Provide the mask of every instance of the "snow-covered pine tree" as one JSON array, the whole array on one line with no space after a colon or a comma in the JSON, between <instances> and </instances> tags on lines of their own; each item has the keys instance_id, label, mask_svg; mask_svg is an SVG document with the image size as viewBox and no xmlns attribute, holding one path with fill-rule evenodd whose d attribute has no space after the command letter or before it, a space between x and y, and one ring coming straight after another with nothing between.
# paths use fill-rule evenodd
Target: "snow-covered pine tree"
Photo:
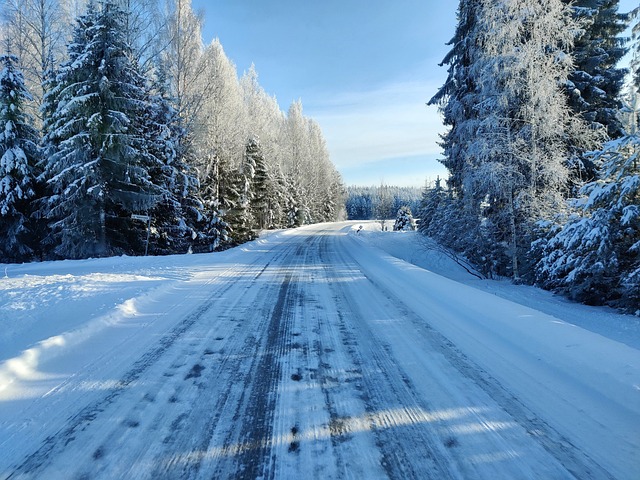
<instances>
[{"instance_id":1,"label":"snow-covered pine tree","mask_svg":"<svg viewBox=\"0 0 640 480\"><path fill-rule=\"evenodd\" d=\"M619 0L562 0L566 5L570 5L573 11L573 15L581 28L575 41L572 51L574 66L568 78L569 104L573 112L580 114L593 127L604 127L611 138L618 138L622 133L622 127L616 115L620 106L619 99L624 83L625 69L618 65L627 50L625 46L626 40L621 35L628 26L628 20L626 15L619 13Z\"/></svg>"},{"instance_id":2,"label":"snow-covered pine tree","mask_svg":"<svg viewBox=\"0 0 640 480\"><path fill-rule=\"evenodd\" d=\"M254 172L251 182L251 186L252 194L250 203L255 229L261 229L269 228L273 223L274 213L273 215L274 191L273 182L258 138L254 136L249 139L246 145L246 156L251 158Z\"/></svg>"},{"instance_id":3,"label":"snow-covered pine tree","mask_svg":"<svg viewBox=\"0 0 640 480\"><path fill-rule=\"evenodd\" d=\"M38 136L31 119L24 111L24 103L32 98L26 89L22 73L17 69L18 59L13 54L0 55L0 130L0 262L16 262L29 260L33 252L33 246L38 243L38 238L33 238L32 223L30 219L31 205L35 192L36 167L38 160Z\"/></svg>"},{"instance_id":4,"label":"snow-covered pine tree","mask_svg":"<svg viewBox=\"0 0 640 480\"><path fill-rule=\"evenodd\" d=\"M482 95L477 66L484 54L481 39L483 30L477 26L484 16L483 2L477 0L460 0L458 11L458 22L455 34L450 42L452 48L440 65L448 65L448 76L444 85L429 102L430 105L438 105L443 117L444 124L449 126L447 133L443 135L441 144L445 157L440 161L449 171L447 182L449 193L434 212L428 226L421 226L422 231L453 250L467 255L470 260L492 268L495 262L486 256L486 246L482 231L482 194L476 191L472 181L473 173L479 162L478 158L479 152L471 146L480 122L477 106L486 100Z\"/></svg>"},{"instance_id":5,"label":"snow-covered pine tree","mask_svg":"<svg viewBox=\"0 0 640 480\"><path fill-rule=\"evenodd\" d=\"M287 224L286 205L289 193L287 187L287 182L280 166L276 165L273 172L273 191L271 197L272 202L271 209L273 216L273 220L271 228L285 228Z\"/></svg>"},{"instance_id":6,"label":"snow-covered pine tree","mask_svg":"<svg viewBox=\"0 0 640 480\"><path fill-rule=\"evenodd\" d=\"M574 61L574 67L569 75L566 88L569 100L569 105L574 115L580 115L592 129L602 131L602 137L618 138L622 133L622 127L617 115L620 106L619 97L624 83L625 69L617 66L627 50L625 46L626 39L620 36L629 22L626 16L618 12L619 0L579 0L575 1L563 0L564 4L571 5L574 17L580 27L571 53ZM571 195L575 195L580 187L597 177L597 169L587 152L599 147L583 137L570 138L570 155L568 162L570 173Z\"/></svg>"},{"instance_id":7,"label":"snow-covered pine tree","mask_svg":"<svg viewBox=\"0 0 640 480\"><path fill-rule=\"evenodd\" d=\"M632 33L632 41L633 41L631 49L633 53L631 64L631 82L634 86L636 90L640 91L640 6L631 11L630 15L633 20Z\"/></svg>"},{"instance_id":8,"label":"snow-covered pine tree","mask_svg":"<svg viewBox=\"0 0 640 480\"><path fill-rule=\"evenodd\" d=\"M228 180L226 183L226 200L228 207L223 218L228 223L230 232L229 239L231 245L236 245L253 239L254 235L252 227L254 220L250 210L250 204L247 195L247 177L239 170L234 170L226 174Z\"/></svg>"},{"instance_id":9,"label":"snow-covered pine tree","mask_svg":"<svg viewBox=\"0 0 640 480\"><path fill-rule=\"evenodd\" d=\"M151 157L156 160L155 165L149 172L154 184L161 188L161 199L151 212L152 222L151 253L183 253L187 251L212 251L225 239L226 231L214 206L206 208L199 195L199 186L197 174L185 159L184 147L186 132L176 109L172 107L162 66L157 66L156 71L156 78L148 100L143 124L147 150Z\"/></svg>"},{"instance_id":10,"label":"snow-covered pine tree","mask_svg":"<svg viewBox=\"0 0 640 480\"><path fill-rule=\"evenodd\" d=\"M81 258L119 253L140 253L144 251L145 226L131 220L132 213L148 213L159 200L159 188L150 181L149 170L155 163L146 150L144 136L137 119L144 117L145 101L144 81L131 61L130 48L121 38L120 32L124 14L109 0L90 2L86 14L78 19L72 42L68 47L70 60L61 66L56 79L56 87L47 100L47 105L56 105L47 124L47 143L53 150L45 165L44 175L53 191L45 206L46 216L51 219L56 255L66 258Z\"/></svg>"},{"instance_id":11,"label":"snow-covered pine tree","mask_svg":"<svg viewBox=\"0 0 640 480\"><path fill-rule=\"evenodd\" d=\"M415 230L414 219L410 208L406 206L402 206L397 212L395 222L393 228L394 231L411 231Z\"/></svg>"},{"instance_id":12,"label":"snow-covered pine tree","mask_svg":"<svg viewBox=\"0 0 640 480\"><path fill-rule=\"evenodd\" d=\"M481 10L479 0L460 0L457 15L458 21L455 34L449 43L452 47L439 66L448 65L448 75L444 84L429 101L428 105L438 105L443 117L443 123L451 128L442 137L441 145L444 152L444 159L440 160L449 172L447 183L453 194L460 197L464 196L464 180L470 164L476 163L471 159L474 153L467 147L475 132L477 113L474 107L478 103L477 92L477 81L471 69L480 56L478 36L479 32L476 26Z\"/></svg>"},{"instance_id":13,"label":"snow-covered pine tree","mask_svg":"<svg viewBox=\"0 0 640 480\"><path fill-rule=\"evenodd\" d=\"M538 282L547 288L558 290L577 300L592 304L608 303L635 311L640 310L640 134L638 127L640 112L640 95L634 91L622 111L624 136L607 143L602 151L595 153L596 157L603 162L599 179L584 186L582 192L585 197L579 211L563 226L553 228L549 239L540 241L544 255L538 266Z\"/></svg>"},{"instance_id":14,"label":"snow-covered pine tree","mask_svg":"<svg viewBox=\"0 0 640 480\"><path fill-rule=\"evenodd\" d=\"M424 235L429 235L430 227L436 213L446 194L445 190L442 186L442 181L438 175L433 188L426 184L423 190L418 213L419 222L418 227L419 232Z\"/></svg>"}]
</instances>

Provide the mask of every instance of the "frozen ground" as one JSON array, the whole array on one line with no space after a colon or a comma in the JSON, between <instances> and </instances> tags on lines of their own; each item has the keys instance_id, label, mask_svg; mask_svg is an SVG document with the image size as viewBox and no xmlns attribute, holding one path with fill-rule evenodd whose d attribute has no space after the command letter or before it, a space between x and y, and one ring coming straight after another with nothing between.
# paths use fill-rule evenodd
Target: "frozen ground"
<instances>
[{"instance_id":1,"label":"frozen ground","mask_svg":"<svg viewBox=\"0 0 640 480\"><path fill-rule=\"evenodd\" d=\"M640 473L640 363L638 319L607 310L579 306L533 288L478 280L435 251L415 249L416 234L376 232L376 223L368 223L358 235L353 223L319 225L274 233L242 247L218 254L144 258L120 258L2 266L0 273L0 478L596 478L636 479Z\"/></svg>"}]
</instances>

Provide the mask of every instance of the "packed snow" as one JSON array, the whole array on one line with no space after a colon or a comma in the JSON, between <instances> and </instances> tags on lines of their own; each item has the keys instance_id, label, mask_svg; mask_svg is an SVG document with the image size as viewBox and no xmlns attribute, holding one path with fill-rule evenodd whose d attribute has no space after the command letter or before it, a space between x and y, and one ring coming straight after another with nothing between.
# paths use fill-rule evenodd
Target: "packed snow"
<instances>
[{"instance_id":1,"label":"packed snow","mask_svg":"<svg viewBox=\"0 0 640 480\"><path fill-rule=\"evenodd\" d=\"M639 478L640 466L640 319L608 309L578 305L537 288L478 278L413 232L382 232L377 222L347 222L265 233L257 240L221 253L156 257L125 257L0 266L0 478L294 478Z\"/></svg>"}]
</instances>

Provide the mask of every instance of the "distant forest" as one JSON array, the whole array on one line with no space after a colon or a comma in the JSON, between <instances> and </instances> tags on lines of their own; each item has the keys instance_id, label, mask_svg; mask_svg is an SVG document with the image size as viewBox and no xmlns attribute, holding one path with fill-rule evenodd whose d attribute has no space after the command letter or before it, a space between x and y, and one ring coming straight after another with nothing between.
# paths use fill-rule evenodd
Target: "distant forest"
<instances>
[{"instance_id":1,"label":"distant forest","mask_svg":"<svg viewBox=\"0 0 640 480\"><path fill-rule=\"evenodd\" d=\"M351 186L347 187L347 193L345 202L348 219L355 220L388 219L394 218L400 208L404 206L409 207L414 215L419 210L423 189L416 187L405 187L380 185L367 187L359 186Z\"/></svg>"}]
</instances>

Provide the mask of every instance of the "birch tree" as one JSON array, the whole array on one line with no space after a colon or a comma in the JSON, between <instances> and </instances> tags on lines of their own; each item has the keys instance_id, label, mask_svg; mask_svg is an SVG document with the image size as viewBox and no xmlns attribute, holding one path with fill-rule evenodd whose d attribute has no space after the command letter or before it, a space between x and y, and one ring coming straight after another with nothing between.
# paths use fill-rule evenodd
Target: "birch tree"
<instances>
[{"instance_id":1,"label":"birch tree","mask_svg":"<svg viewBox=\"0 0 640 480\"><path fill-rule=\"evenodd\" d=\"M40 116L39 109L42 102L44 94L43 86L47 72L51 70L64 59L66 54L65 45L71 34L71 26L74 18L71 14L71 6L66 0L4 0L2 10L5 24L4 29L4 44L10 43L11 50L19 60L19 68L23 73L25 84L31 95L31 99L25 103L25 107L39 125Z\"/></svg>"}]
</instances>

